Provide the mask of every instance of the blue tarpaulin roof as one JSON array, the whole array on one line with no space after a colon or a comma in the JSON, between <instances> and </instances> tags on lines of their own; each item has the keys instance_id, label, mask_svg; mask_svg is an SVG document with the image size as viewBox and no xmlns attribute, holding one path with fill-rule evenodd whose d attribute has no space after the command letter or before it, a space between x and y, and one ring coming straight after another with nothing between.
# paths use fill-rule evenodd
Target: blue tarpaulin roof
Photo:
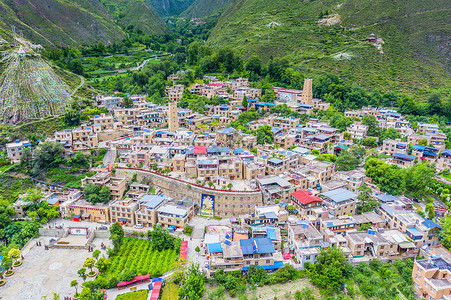
<instances>
[{"instance_id":1,"label":"blue tarpaulin roof","mask_svg":"<svg viewBox=\"0 0 451 300\"><path fill-rule=\"evenodd\" d=\"M267 230L266 229L267 234L267 238L268 238L273 241L273 240L277 240L276 234L275 232L275 228L270 226L266 228Z\"/></svg>"},{"instance_id":2,"label":"blue tarpaulin roof","mask_svg":"<svg viewBox=\"0 0 451 300\"><path fill-rule=\"evenodd\" d=\"M353 198L357 197L357 195L350 191L342 188L337 189L333 190L320 194L321 195L327 197L333 201L336 202L341 202L346 201Z\"/></svg>"},{"instance_id":3,"label":"blue tarpaulin roof","mask_svg":"<svg viewBox=\"0 0 451 300\"><path fill-rule=\"evenodd\" d=\"M435 228L443 229L442 228L442 227L431 220L428 219L422 222L422 224L428 228L430 229Z\"/></svg>"},{"instance_id":4,"label":"blue tarpaulin roof","mask_svg":"<svg viewBox=\"0 0 451 300\"><path fill-rule=\"evenodd\" d=\"M220 242L216 243L211 243L207 245L208 247L209 254L210 253L214 253L223 252L222 246Z\"/></svg>"},{"instance_id":5,"label":"blue tarpaulin roof","mask_svg":"<svg viewBox=\"0 0 451 300\"><path fill-rule=\"evenodd\" d=\"M415 156L411 155L404 154L400 153L395 153L394 152L393 157L398 158L400 158L410 160L414 160L415 158Z\"/></svg>"},{"instance_id":6,"label":"blue tarpaulin roof","mask_svg":"<svg viewBox=\"0 0 451 300\"><path fill-rule=\"evenodd\" d=\"M380 196L376 196L376 198L385 203L386 202L393 202L399 199L392 195L378 195Z\"/></svg>"},{"instance_id":7,"label":"blue tarpaulin roof","mask_svg":"<svg viewBox=\"0 0 451 300\"><path fill-rule=\"evenodd\" d=\"M246 239L240 240L240 244L242 251L243 255L258 254L270 253L274 253L275 249L273 244L271 240L267 238L252 238L250 239Z\"/></svg>"},{"instance_id":8,"label":"blue tarpaulin roof","mask_svg":"<svg viewBox=\"0 0 451 300\"><path fill-rule=\"evenodd\" d=\"M150 209L153 209L160 205L165 199L164 198L164 197L156 195L145 195L138 201L141 202L145 202L145 206Z\"/></svg>"},{"instance_id":9,"label":"blue tarpaulin roof","mask_svg":"<svg viewBox=\"0 0 451 300\"><path fill-rule=\"evenodd\" d=\"M174 225L170 225L170 227L169 225L167 229L170 231L174 231L176 228Z\"/></svg>"},{"instance_id":10,"label":"blue tarpaulin roof","mask_svg":"<svg viewBox=\"0 0 451 300\"><path fill-rule=\"evenodd\" d=\"M412 228L407 228L407 233L409 233L413 236L423 236L423 234L415 228L414 227Z\"/></svg>"},{"instance_id":11,"label":"blue tarpaulin roof","mask_svg":"<svg viewBox=\"0 0 451 300\"><path fill-rule=\"evenodd\" d=\"M278 158L271 158L267 160L269 161L267 162L270 162L274 164L278 164L283 162L284 161Z\"/></svg>"},{"instance_id":12,"label":"blue tarpaulin roof","mask_svg":"<svg viewBox=\"0 0 451 300\"><path fill-rule=\"evenodd\" d=\"M207 149L207 153L222 153L226 152L224 153L229 153L230 151L229 147L211 146L213 147L208 147Z\"/></svg>"},{"instance_id":13,"label":"blue tarpaulin roof","mask_svg":"<svg viewBox=\"0 0 451 300\"><path fill-rule=\"evenodd\" d=\"M272 265L261 265L257 266L265 270L273 270L278 269L282 267L283 267L283 262L279 261L280 262L274 262L274 264ZM243 267L242 271L248 271L250 267Z\"/></svg>"}]
</instances>

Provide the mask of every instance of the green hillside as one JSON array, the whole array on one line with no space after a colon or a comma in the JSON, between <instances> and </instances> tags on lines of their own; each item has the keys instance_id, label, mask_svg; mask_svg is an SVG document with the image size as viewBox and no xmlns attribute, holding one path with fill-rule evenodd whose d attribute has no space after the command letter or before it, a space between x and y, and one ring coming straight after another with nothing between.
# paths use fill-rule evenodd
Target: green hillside
<instances>
[{"instance_id":1,"label":"green hillside","mask_svg":"<svg viewBox=\"0 0 451 300\"><path fill-rule=\"evenodd\" d=\"M346 0L340 3L330 0L303 2L292 0L235 0L228 7L218 22L208 41L210 45L217 48L226 47L237 49L245 58L256 54L266 59L277 56L288 56L293 64L307 77L315 77L328 73L333 73L368 88L378 87L387 90L393 89L421 94L424 89L450 86L450 53L449 38L451 34L450 6L448 0L435 0L426 2L417 0L396 1L388 0ZM372 32L378 39L378 43L370 43L366 40ZM328 26L322 25L328 21ZM323 19L323 23L318 22Z\"/></svg>"},{"instance_id":2,"label":"green hillside","mask_svg":"<svg viewBox=\"0 0 451 300\"><path fill-rule=\"evenodd\" d=\"M196 0L191 6L182 13L182 16L189 18L202 18L207 16L214 12L215 12L223 8L228 5L231 1L232 0Z\"/></svg>"},{"instance_id":3,"label":"green hillside","mask_svg":"<svg viewBox=\"0 0 451 300\"><path fill-rule=\"evenodd\" d=\"M160 35L167 33L167 29L164 23L156 14L150 4L144 1L134 0L99 0L115 18L122 28L127 28L132 25L134 29L138 29L147 34Z\"/></svg>"},{"instance_id":4,"label":"green hillside","mask_svg":"<svg viewBox=\"0 0 451 300\"><path fill-rule=\"evenodd\" d=\"M103 0L110 4L117 3L127 9L125 13L114 18L99 0L49 0L45 1L35 0L11 0L9 1L0 1L0 36L10 41L12 40L11 26L14 25L17 33L22 32L24 37L35 43L39 43L45 46L56 45L70 46L85 43L91 44L98 41L111 42L120 40L126 36L123 26L133 25L138 22L142 23L140 26L143 31L150 34L162 34L165 30L164 26L147 3L129 0Z\"/></svg>"},{"instance_id":5,"label":"green hillside","mask_svg":"<svg viewBox=\"0 0 451 300\"><path fill-rule=\"evenodd\" d=\"M157 14L158 16L163 17L175 16L180 14L188 8L194 1L195 0L145 0L149 3L150 3L153 8Z\"/></svg>"}]
</instances>

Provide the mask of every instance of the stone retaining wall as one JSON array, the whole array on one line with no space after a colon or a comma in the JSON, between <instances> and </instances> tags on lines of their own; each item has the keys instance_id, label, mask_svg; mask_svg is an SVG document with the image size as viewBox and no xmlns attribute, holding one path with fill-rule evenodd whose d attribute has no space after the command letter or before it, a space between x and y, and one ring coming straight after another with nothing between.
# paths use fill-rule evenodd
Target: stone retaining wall
<instances>
[{"instance_id":1,"label":"stone retaining wall","mask_svg":"<svg viewBox=\"0 0 451 300\"><path fill-rule=\"evenodd\" d=\"M262 194L260 190L250 191L236 191L222 190L204 187L191 183L164 175L158 174L151 171L134 168L117 168L115 177L124 177L130 180L137 173L137 182L149 182L155 186L160 188L164 194L175 199L182 199L194 202L197 206L197 212L200 212L202 195L209 195L214 197L214 216L225 218L237 217L243 214L250 214L255 212L255 206L263 205Z\"/></svg>"}]
</instances>

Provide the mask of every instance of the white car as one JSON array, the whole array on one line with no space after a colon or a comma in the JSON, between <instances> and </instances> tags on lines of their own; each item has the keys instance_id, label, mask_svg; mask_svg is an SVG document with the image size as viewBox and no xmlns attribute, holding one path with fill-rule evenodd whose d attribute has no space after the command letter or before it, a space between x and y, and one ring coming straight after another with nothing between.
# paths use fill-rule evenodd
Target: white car
<instances>
[{"instance_id":1,"label":"white car","mask_svg":"<svg viewBox=\"0 0 451 300\"><path fill-rule=\"evenodd\" d=\"M136 224L134 227L134 228L141 229L143 228L143 225L141 224Z\"/></svg>"}]
</instances>

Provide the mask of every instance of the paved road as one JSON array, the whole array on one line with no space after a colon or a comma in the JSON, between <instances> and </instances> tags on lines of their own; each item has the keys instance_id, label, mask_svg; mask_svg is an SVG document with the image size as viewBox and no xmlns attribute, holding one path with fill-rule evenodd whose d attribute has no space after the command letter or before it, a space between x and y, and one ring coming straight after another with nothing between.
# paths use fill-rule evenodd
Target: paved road
<instances>
[{"instance_id":1,"label":"paved road","mask_svg":"<svg viewBox=\"0 0 451 300\"><path fill-rule=\"evenodd\" d=\"M70 95L71 96L73 96L77 91L77 90L83 86L85 82L85 80L83 76L78 75L81 80L81 83L76 87L74 89Z\"/></svg>"},{"instance_id":2,"label":"paved road","mask_svg":"<svg viewBox=\"0 0 451 300\"><path fill-rule=\"evenodd\" d=\"M136 67L132 67L128 69L121 69L117 70L117 73L125 73L129 71L135 71L139 70L145 66L149 61L158 60L160 59L158 57L154 57L145 60L140 64ZM110 73L109 75L111 75Z\"/></svg>"}]
</instances>

